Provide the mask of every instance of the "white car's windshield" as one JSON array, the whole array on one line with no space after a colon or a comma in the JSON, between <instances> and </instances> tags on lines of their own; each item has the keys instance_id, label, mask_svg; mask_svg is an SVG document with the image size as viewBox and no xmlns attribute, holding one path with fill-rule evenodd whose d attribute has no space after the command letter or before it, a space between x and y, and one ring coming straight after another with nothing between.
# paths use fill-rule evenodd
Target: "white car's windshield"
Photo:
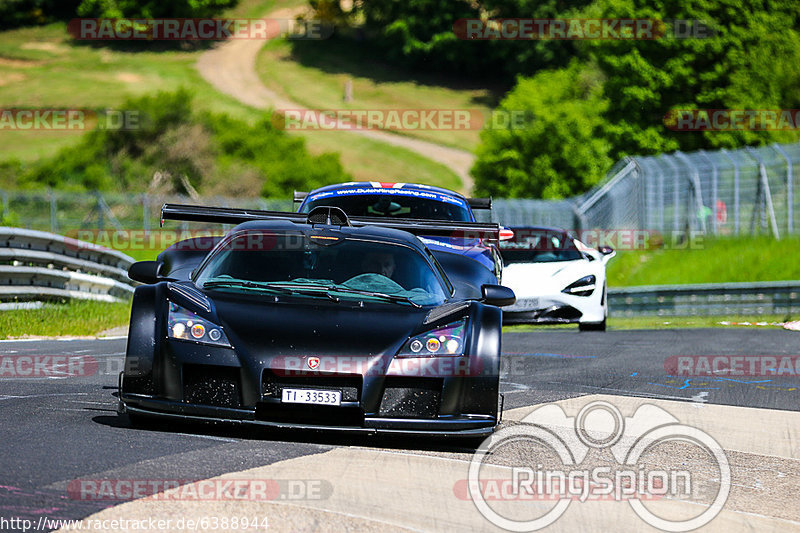
<instances>
[{"instance_id":1,"label":"white car's windshield","mask_svg":"<svg viewBox=\"0 0 800 533\"><path fill-rule=\"evenodd\" d=\"M513 240L502 242L500 249L504 264L572 261L582 259L583 256L574 243L573 239L566 232L550 231L535 231L515 229L515 236Z\"/></svg>"}]
</instances>

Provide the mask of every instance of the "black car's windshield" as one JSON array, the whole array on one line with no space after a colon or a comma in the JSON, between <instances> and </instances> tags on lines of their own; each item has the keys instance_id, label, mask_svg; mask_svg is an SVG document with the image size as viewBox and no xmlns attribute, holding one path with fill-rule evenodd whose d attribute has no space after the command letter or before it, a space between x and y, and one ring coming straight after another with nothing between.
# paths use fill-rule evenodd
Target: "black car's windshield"
<instances>
[{"instance_id":1,"label":"black car's windshield","mask_svg":"<svg viewBox=\"0 0 800 533\"><path fill-rule=\"evenodd\" d=\"M306 297L326 298L335 301L350 299L371 299L415 306L440 304L446 299L442 283L420 253L412 248L403 245L327 235L305 235L301 233L265 232L260 230L242 232L222 243L219 249L198 274L195 283L204 289L231 292L262 292L266 294L289 294Z\"/></svg>"},{"instance_id":2,"label":"black car's windshield","mask_svg":"<svg viewBox=\"0 0 800 533\"><path fill-rule=\"evenodd\" d=\"M562 232L548 231L537 231L514 229L515 236L513 240L501 242L500 249L504 264L570 261L582 259L583 256L567 233Z\"/></svg>"},{"instance_id":3,"label":"black car's windshield","mask_svg":"<svg viewBox=\"0 0 800 533\"><path fill-rule=\"evenodd\" d=\"M347 196L327 196L309 201L303 206L302 211L307 212L318 206L333 206L341 208L350 216L388 217L397 218L411 218L435 220L460 221L472 221L471 214L467 206L457 204L455 198L452 203L437 199L408 196L396 196L376 193Z\"/></svg>"}]
</instances>

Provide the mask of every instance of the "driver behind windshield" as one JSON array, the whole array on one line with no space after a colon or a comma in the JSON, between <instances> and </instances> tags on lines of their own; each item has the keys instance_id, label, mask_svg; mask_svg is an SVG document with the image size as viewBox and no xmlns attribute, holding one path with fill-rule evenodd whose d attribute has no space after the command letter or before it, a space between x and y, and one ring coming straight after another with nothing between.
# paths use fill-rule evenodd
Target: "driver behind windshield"
<instances>
[{"instance_id":1,"label":"driver behind windshield","mask_svg":"<svg viewBox=\"0 0 800 533\"><path fill-rule=\"evenodd\" d=\"M396 268L396 262L393 254L381 252L370 252L365 255L361 265L364 273L371 273L380 274L386 277L391 278Z\"/></svg>"}]
</instances>

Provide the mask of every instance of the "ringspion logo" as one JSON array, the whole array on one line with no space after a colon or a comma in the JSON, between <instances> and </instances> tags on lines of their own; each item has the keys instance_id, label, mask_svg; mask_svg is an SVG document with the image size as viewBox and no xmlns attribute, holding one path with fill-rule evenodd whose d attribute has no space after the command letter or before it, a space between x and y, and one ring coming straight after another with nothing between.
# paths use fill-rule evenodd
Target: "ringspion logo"
<instances>
[{"instance_id":1,"label":"ringspion logo","mask_svg":"<svg viewBox=\"0 0 800 533\"><path fill-rule=\"evenodd\" d=\"M558 404L540 406L518 424L503 428L487 438L475 452L469 466L465 494L463 481L455 483L453 491L456 497L471 499L479 512L494 525L509 531L526 532L543 529L559 519L570 505L595 500L627 503L644 522L659 529L675 532L691 531L707 524L719 514L728 498L731 486L731 469L724 450L710 435L696 428L682 424L666 410L651 404L640 405L631 417L626 417L611 403L595 400L584 405L575 417L568 416ZM656 446L677 444L693 447L694 461L704 462L702 469L669 468L659 462L648 461L648 455ZM655 514L644 502L666 498L695 501L705 497L704 485L713 487L709 505L698 505L694 515L671 516L663 513ZM520 447L542 447L556 459L553 467L538 464L542 456L538 453L532 465L520 459ZM609 451L614 461L597 466L584 464L591 449ZM493 463L493 459L501 458L505 450L511 450L511 463ZM530 505L535 500L555 502L550 508ZM712 472L712 482L701 483L698 478L708 471ZM489 504L493 501L508 501L509 505L497 507Z\"/></svg>"}]
</instances>

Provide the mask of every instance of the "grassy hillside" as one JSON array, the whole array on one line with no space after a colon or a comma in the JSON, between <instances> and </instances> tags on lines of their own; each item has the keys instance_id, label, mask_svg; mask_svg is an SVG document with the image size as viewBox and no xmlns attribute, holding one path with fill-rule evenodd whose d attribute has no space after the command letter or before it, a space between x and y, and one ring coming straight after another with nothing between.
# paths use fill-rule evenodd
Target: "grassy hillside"
<instances>
[{"instance_id":1,"label":"grassy hillside","mask_svg":"<svg viewBox=\"0 0 800 533\"><path fill-rule=\"evenodd\" d=\"M768 237L743 237L737 238L704 239L697 249L641 251L620 251L608 266L608 286L634 286L649 285L792 280L800 280L800 255L797 251L800 247L800 238L785 238L779 241Z\"/></svg>"},{"instance_id":2,"label":"grassy hillside","mask_svg":"<svg viewBox=\"0 0 800 533\"><path fill-rule=\"evenodd\" d=\"M323 47L313 42L273 41L263 48L258 60L257 68L262 82L277 93L310 109L419 109L468 110L487 120L503 88L497 87L494 92L485 86L434 75L421 75L375 60L371 50L347 39L329 39ZM454 131L406 130L397 133L472 151L478 145L480 128ZM353 84L353 102L344 102L344 87L348 79Z\"/></svg>"},{"instance_id":3,"label":"grassy hillside","mask_svg":"<svg viewBox=\"0 0 800 533\"><path fill-rule=\"evenodd\" d=\"M173 91L182 87L190 89L195 95L195 106L200 110L226 114L253 124L263 117L263 112L257 112L218 92L205 81L194 66L203 48L158 49L159 45L115 47L77 43L71 40L63 23L56 24L0 32L0 105L5 108L22 107L91 108L119 108L127 99L161 91ZM364 139L353 142L350 135L321 134L303 134L310 152L317 154L334 151L340 153L346 170L357 179L378 179L415 180L459 189L460 180L447 168L407 150ZM0 130L0 160L17 159L26 162L54 155L62 148L75 145L81 137L81 133L60 131L22 131ZM244 0L229 16L256 17L275 9L304 4L305 0Z\"/></svg>"}]
</instances>

